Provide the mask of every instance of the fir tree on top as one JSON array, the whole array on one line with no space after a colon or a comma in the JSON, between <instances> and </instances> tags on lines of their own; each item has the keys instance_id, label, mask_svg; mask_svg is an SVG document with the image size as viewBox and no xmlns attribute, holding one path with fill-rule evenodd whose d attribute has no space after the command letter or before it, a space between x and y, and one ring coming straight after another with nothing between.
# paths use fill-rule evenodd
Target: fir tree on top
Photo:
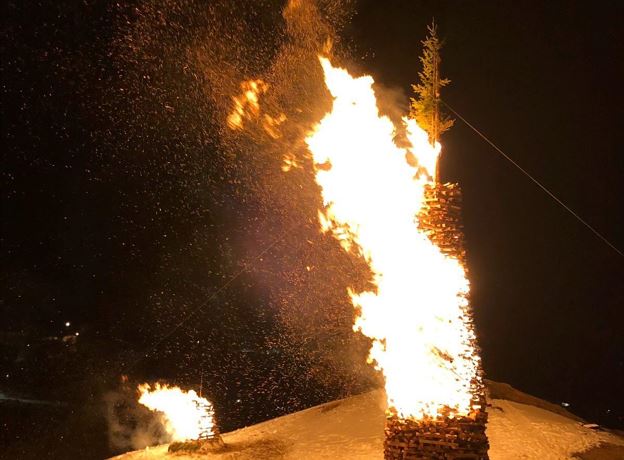
<instances>
[{"instance_id":1,"label":"fir tree on top","mask_svg":"<svg viewBox=\"0 0 624 460\"><path fill-rule=\"evenodd\" d=\"M436 25L434 21L428 28L429 35L423 42L423 53L420 59L423 68L419 73L419 83L411 85L417 97L411 98L410 117L415 119L420 127L424 129L429 135L429 140L433 145L441 135L453 126L454 120L447 116L440 113L439 106L441 88L449 84L451 80L440 77L439 68L441 62L440 53L442 46L438 38Z\"/></svg>"}]
</instances>

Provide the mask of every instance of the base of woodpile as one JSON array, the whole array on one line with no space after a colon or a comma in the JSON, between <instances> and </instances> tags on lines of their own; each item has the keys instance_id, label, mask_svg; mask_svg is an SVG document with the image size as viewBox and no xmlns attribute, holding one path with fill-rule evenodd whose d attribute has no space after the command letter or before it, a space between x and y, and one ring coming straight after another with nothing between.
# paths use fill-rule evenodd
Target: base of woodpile
<instances>
[{"instance_id":1,"label":"base of woodpile","mask_svg":"<svg viewBox=\"0 0 624 460\"><path fill-rule=\"evenodd\" d=\"M180 442L174 442L169 445L168 452L173 453L179 452L182 453L200 453L217 452L225 448L226 445L220 435L216 435L216 436L208 438L196 440L191 440Z\"/></svg>"},{"instance_id":2,"label":"base of woodpile","mask_svg":"<svg viewBox=\"0 0 624 460\"><path fill-rule=\"evenodd\" d=\"M485 431L487 416L486 412L479 412L475 418L464 417L422 421L407 420L392 416L387 418L385 430L384 455L384 460L488 460L488 453L489 445Z\"/></svg>"}]
</instances>

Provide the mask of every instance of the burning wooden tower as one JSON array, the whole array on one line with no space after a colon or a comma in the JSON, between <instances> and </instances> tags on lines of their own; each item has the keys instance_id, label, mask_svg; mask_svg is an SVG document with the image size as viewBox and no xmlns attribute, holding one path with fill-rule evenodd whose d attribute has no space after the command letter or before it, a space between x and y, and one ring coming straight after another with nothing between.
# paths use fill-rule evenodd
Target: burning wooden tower
<instances>
[{"instance_id":1,"label":"burning wooden tower","mask_svg":"<svg viewBox=\"0 0 624 460\"><path fill-rule=\"evenodd\" d=\"M428 459L469 460L487 460L489 445L485 431L487 419L485 395L479 364L476 377L470 383L470 413L463 415L452 414L448 411L441 410L436 417L428 417L417 419L400 417L393 409L388 411L385 430L384 455L386 460ZM467 267L461 214L462 194L458 184L440 183L439 168L435 167L434 182L425 185L424 202L418 216L418 227L440 250L443 254L458 260L463 267ZM412 101L412 115L427 132L430 144L435 145L440 135L453 125L453 120L439 114L440 89L451 81L440 78L439 70L441 45L437 37L435 22L429 28L429 37L423 42L424 52L421 58L423 70L419 73L420 83L413 87L417 95ZM465 307L465 319L472 326L472 318L468 302ZM479 349L473 337L471 347L476 359Z\"/></svg>"},{"instance_id":2,"label":"burning wooden tower","mask_svg":"<svg viewBox=\"0 0 624 460\"><path fill-rule=\"evenodd\" d=\"M386 419L384 450L384 459L389 460L443 459L448 460L487 460L489 445L485 431L487 419L485 395L480 367L478 377L471 382L472 401L469 414L462 416L446 414L442 411L437 417L419 419L401 418L395 411L389 410ZM461 217L461 191L458 185L450 183L443 184L434 183L425 187L425 203L418 218L419 227L444 254L457 259L466 267L466 256ZM478 353L478 345L472 341L473 350ZM471 318L467 311L467 318Z\"/></svg>"},{"instance_id":3,"label":"burning wooden tower","mask_svg":"<svg viewBox=\"0 0 624 460\"><path fill-rule=\"evenodd\" d=\"M347 70L334 66L328 58L320 57L326 86L333 99L331 109L307 136L306 142L316 165L315 178L321 190L324 206L318 215L322 229L333 234L345 251L364 257L371 271L370 286L360 292L348 291L355 310L354 329L371 339L368 361L383 373L389 411L386 425L385 459L487 459L488 443L485 433L486 417L479 356L468 302L469 284L465 268L465 254L460 215L461 197L458 185L440 183L436 165L441 149L437 137L452 125L452 120L442 117L438 109L440 88L449 82L438 74L439 46L433 25L430 38L426 40L420 83L414 87L418 97L413 101L411 117L403 117L401 127L379 111L372 76L353 77ZM403 128L406 143L396 144L397 134Z\"/></svg>"}]
</instances>

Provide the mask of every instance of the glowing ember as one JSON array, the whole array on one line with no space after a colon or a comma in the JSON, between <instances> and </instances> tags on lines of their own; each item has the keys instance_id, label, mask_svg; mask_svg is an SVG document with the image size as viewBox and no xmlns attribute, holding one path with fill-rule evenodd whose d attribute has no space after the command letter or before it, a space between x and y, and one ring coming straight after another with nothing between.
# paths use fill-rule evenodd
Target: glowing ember
<instances>
[{"instance_id":1,"label":"glowing ember","mask_svg":"<svg viewBox=\"0 0 624 460\"><path fill-rule=\"evenodd\" d=\"M478 360L472 345L474 337L469 321L466 296L469 288L464 269L457 260L446 256L417 228L417 217L423 204L424 186L434 176L440 145L433 147L427 142L427 134L411 120L404 119L411 148L398 148L393 141L397 130L389 118L379 115L371 76L354 78L345 70L332 66L328 59L320 58L326 85L334 99L332 111L325 116L306 140L318 168L316 174L326 208L319 216L324 231L331 230L345 250L358 249L368 262L373 273L376 292L349 293L358 314L354 327L373 340L368 359L384 373L388 403L401 417L418 419L440 415L468 415L471 409L471 382L477 378ZM409 165L405 157L410 153L415 156L421 168Z\"/></svg>"},{"instance_id":2,"label":"glowing ember","mask_svg":"<svg viewBox=\"0 0 624 460\"><path fill-rule=\"evenodd\" d=\"M241 86L242 93L238 96L232 97L233 105L231 113L228 116L226 121L229 128L233 130L243 129L244 120L260 119L262 127L268 135L274 139L281 138L281 133L278 127L287 119L283 113L276 116L275 117L265 113L260 118L261 112L259 101L260 95L267 92L269 85L262 80L256 80L242 81Z\"/></svg>"},{"instance_id":3,"label":"glowing ember","mask_svg":"<svg viewBox=\"0 0 624 460\"><path fill-rule=\"evenodd\" d=\"M170 387L166 385L155 384L153 390L148 383L138 386L140 394L139 402L151 410L161 412L163 416L163 424L167 432L171 435L172 441L182 441L204 437L209 437L215 434L214 415L212 404L207 400L199 396L192 390L186 392L178 387Z\"/></svg>"},{"instance_id":4,"label":"glowing ember","mask_svg":"<svg viewBox=\"0 0 624 460\"><path fill-rule=\"evenodd\" d=\"M268 85L261 80L250 80L241 83L242 94L232 98L234 104L233 109L227 119L228 126L232 129L241 129L245 118L257 117L260 111L259 102L259 96L268 89Z\"/></svg>"}]
</instances>

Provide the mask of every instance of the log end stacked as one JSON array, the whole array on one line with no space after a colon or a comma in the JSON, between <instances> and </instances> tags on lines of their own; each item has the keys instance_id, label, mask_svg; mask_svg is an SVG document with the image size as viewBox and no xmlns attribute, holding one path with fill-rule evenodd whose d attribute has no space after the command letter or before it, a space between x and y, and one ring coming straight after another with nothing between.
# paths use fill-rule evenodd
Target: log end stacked
<instances>
[{"instance_id":1,"label":"log end stacked","mask_svg":"<svg viewBox=\"0 0 624 460\"><path fill-rule=\"evenodd\" d=\"M440 248L441 252L457 259L466 267L466 254L461 213L462 197L461 190L458 184L449 183L445 184L434 183L425 186L424 203L418 218L418 226L420 231L426 234L433 243Z\"/></svg>"},{"instance_id":2,"label":"log end stacked","mask_svg":"<svg viewBox=\"0 0 624 460\"><path fill-rule=\"evenodd\" d=\"M470 417L460 417L452 418L440 417L436 419L420 420L401 419L395 415L389 415L386 422L384 448L385 460L488 460L488 453L489 445L485 430L487 415L484 411L477 413Z\"/></svg>"}]
</instances>

